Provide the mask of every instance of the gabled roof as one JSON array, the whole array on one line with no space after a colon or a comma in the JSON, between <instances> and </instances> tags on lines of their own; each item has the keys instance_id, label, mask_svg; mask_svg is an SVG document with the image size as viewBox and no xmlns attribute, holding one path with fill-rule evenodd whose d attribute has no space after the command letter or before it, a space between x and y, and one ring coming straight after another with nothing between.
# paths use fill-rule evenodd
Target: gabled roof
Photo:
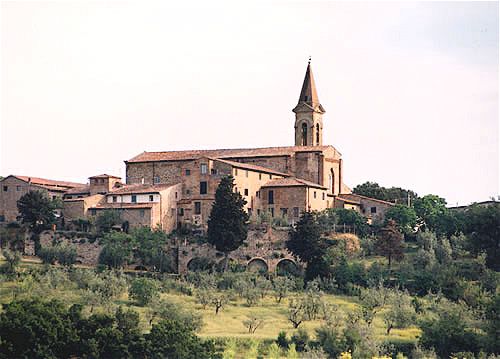
<instances>
[{"instance_id":1,"label":"gabled roof","mask_svg":"<svg viewBox=\"0 0 500 359\"><path fill-rule=\"evenodd\" d=\"M27 183L32 183L30 184L41 186L48 189L53 190L65 190L71 188L84 186L86 184L65 181L61 181L41 178L37 177L30 176L10 175L2 179L4 180L10 177L14 177Z\"/></svg>"},{"instance_id":2,"label":"gabled roof","mask_svg":"<svg viewBox=\"0 0 500 359\"><path fill-rule=\"evenodd\" d=\"M145 184L135 184L133 185L125 185L121 187L111 190L107 195L113 195L132 194L157 193L175 185L167 184L159 184L155 185Z\"/></svg>"},{"instance_id":3,"label":"gabled roof","mask_svg":"<svg viewBox=\"0 0 500 359\"><path fill-rule=\"evenodd\" d=\"M294 177L290 177L288 178L274 179L269 181L262 186L263 187L310 187L322 189L327 189L327 188L320 185L306 180L300 179Z\"/></svg>"},{"instance_id":4,"label":"gabled roof","mask_svg":"<svg viewBox=\"0 0 500 359\"><path fill-rule=\"evenodd\" d=\"M155 205L157 205L157 203L101 203L103 204L99 204L94 207L90 207L89 209L103 210L108 209L144 209L151 208Z\"/></svg>"},{"instance_id":5,"label":"gabled roof","mask_svg":"<svg viewBox=\"0 0 500 359\"><path fill-rule=\"evenodd\" d=\"M273 174L281 176L287 177L291 176L289 174L277 171L264 167L256 165L245 163L228 160L219 159L213 158L209 158L215 161L217 161L228 164L234 167L253 171L260 172L268 174Z\"/></svg>"},{"instance_id":6,"label":"gabled roof","mask_svg":"<svg viewBox=\"0 0 500 359\"><path fill-rule=\"evenodd\" d=\"M98 175L89 177L90 178L115 178L120 179L122 178L117 176L105 174L100 174L102 175Z\"/></svg>"},{"instance_id":7,"label":"gabled roof","mask_svg":"<svg viewBox=\"0 0 500 359\"><path fill-rule=\"evenodd\" d=\"M65 192L65 195L82 194L89 194L90 192L90 187L89 185L85 185L83 186L72 188L70 189Z\"/></svg>"},{"instance_id":8,"label":"gabled roof","mask_svg":"<svg viewBox=\"0 0 500 359\"><path fill-rule=\"evenodd\" d=\"M380 203L393 206L396 204L391 202L390 202L365 196L353 193L348 193L350 194L340 194L337 196L341 199L347 199L352 200L357 198L362 199L369 200Z\"/></svg>"},{"instance_id":9,"label":"gabled roof","mask_svg":"<svg viewBox=\"0 0 500 359\"><path fill-rule=\"evenodd\" d=\"M196 159L203 157L207 157L219 159L229 159L253 157L290 156L302 152L322 152L329 149L332 149L337 152L333 146L289 146L285 147L274 147L258 148L236 149L193 150L175 151L148 152L144 152L125 162L128 163L151 162L164 161L184 161Z\"/></svg>"}]
</instances>

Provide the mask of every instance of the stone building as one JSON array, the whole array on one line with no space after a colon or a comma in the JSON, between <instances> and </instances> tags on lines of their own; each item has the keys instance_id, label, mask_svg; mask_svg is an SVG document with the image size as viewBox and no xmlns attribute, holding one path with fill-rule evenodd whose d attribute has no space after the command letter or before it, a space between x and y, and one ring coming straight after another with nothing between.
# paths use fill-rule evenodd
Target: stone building
<instances>
[{"instance_id":1,"label":"stone building","mask_svg":"<svg viewBox=\"0 0 500 359\"><path fill-rule=\"evenodd\" d=\"M17 207L18 200L25 194L30 191L40 191L44 193L51 199L62 198L64 193L70 189L83 186L83 184L63 181L53 180L35 177L27 176L10 175L0 180L0 222L10 222L18 220L19 213Z\"/></svg>"}]
</instances>

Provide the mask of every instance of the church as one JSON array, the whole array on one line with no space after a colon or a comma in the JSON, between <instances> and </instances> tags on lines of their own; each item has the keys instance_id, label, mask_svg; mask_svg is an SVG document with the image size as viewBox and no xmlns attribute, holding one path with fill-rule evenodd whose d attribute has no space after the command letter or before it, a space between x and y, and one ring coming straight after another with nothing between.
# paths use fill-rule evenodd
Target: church
<instances>
[{"instance_id":1,"label":"church","mask_svg":"<svg viewBox=\"0 0 500 359\"><path fill-rule=\"evenodd\" d=\"M151 152L143 152L126 161L126 178L124 184L119 177L106 174L89 177L89 183L84 185L73 184L62 192L64 206L61 214L67 224L83 218L95 217L104 211L112 209L120 212L122 221L131 227L146 226L159 227L168 233L177 228L206 229L217 187L222 177L230 175L234 177L235 188L246 200L245 208L252 220L264 215L272 217L286 217L289 223L295 223L304 211L344 208L353 209L363 214L369 222L382 220L385 212L392 203L353 194L343 181L343 160L340 152L332 146L323 144L323 117L325 110L319 100L310 61L307 68L297 104L293 110L295 117L293 146L279 147ZM15 199L23 192L19 191L13 196L7 197L7 192L0 195L13 200L5 203L1 212L10 213L10 218L15 218L17 211ZM13 186L3 185L4 190Z\"/></svg>"}]
</instances>

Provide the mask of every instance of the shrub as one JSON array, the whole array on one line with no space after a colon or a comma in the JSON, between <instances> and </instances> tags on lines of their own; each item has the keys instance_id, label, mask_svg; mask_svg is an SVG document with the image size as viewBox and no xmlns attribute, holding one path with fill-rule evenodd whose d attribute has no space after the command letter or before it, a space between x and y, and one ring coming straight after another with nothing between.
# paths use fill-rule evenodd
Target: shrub
<instances>
[{"instance_id":1,"label":"shrub","mask_svg":"<svg viewBox=\"0 0 500 359\"><path fill-rule=\"evenodd\" d=\"M158 291L156 283L152 280L145 278L138 278L133 280L131 285L129 289L129 296L137 302L139 306L144 306L149 303L150 303L153 297Z\"/></svg>"}]
</instances>

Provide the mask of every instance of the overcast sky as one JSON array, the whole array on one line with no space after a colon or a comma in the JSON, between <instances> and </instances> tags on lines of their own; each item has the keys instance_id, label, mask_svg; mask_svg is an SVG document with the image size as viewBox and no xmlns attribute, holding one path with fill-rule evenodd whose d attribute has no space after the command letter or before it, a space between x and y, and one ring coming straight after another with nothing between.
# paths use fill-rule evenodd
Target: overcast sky
<instances>
[{"instance_id":1,"label":"overcast sky","mask_svg":"<svg viewBox=\"0 0 500 359\"><path fill-rule=\"evenodd\" d=\"M344 155L344 181L351 187L366 181L412 189L420 195L431 193L445 197L449 204L465 204L499 194L498 61L498 2L386 2L382 3L318 2L290 2L244 3L205 1L171 5L149 1L1 2L1 76L0 175L16 174L85 182L89 176L104 173L125 176L125 161L143 151L281 146L294 145L294 108L298 99L308 57L312 55L312 65L320 100L325 109L323 143L333 145Z\"/></svg>"}]
</instances>

